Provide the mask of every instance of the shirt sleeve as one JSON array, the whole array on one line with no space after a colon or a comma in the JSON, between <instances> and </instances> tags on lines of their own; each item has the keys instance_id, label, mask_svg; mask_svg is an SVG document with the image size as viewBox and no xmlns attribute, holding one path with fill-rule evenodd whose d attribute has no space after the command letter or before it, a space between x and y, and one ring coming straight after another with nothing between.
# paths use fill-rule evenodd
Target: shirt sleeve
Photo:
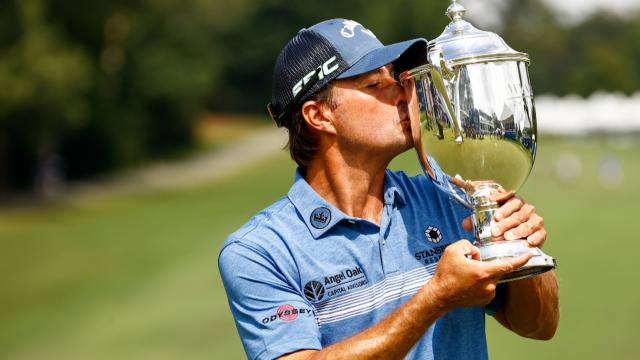
<instances>
[{"instance_id":1,"label":"shirt sleeve","mask_svg":"<svg viewBox=\"0 0 640 360\"><path fill-rule=\"evenodd\" d=\"M251 359L273 359L288 353L304 349L321 349L320 334L313 309L303 298L300 293L289 283L276 264L263 250L238 242L232 242L221 250L218 262L220 272L234 320L247 356Z\"/></svg>"}]
</instances>

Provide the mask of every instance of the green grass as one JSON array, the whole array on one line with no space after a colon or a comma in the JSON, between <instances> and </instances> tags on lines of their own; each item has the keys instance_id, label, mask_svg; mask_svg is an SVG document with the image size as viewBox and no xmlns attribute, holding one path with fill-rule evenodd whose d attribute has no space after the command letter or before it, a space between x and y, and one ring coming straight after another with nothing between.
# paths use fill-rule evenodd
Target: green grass
<instances>
[{"instance_id":1,"label":"green grass","mask_svg":"<svg viewBox=\"0 0 640 360\"><path fill-rule=\"evenodd\" d=\"M227 359L244 358L217 272L216 256L222 240L254 213L286 193L293 177L293 165L284 152L267 161L208 185L191 189L117 198L79 205L61 205L44 208L0 209L0 359ZM540 144L539 158L521 194L536 206L545 219L550 234L545 250L559 260L558 276L561 284L561 325L555 338L547 343L521 339L488 320L490 354L493 359L636 358L640 345L635 339L640 318L640 290L636 276L640 247L635 224L640 196L640 143L634 138L621 141L594 139L580 141L548 140ZM606 154L618 157L625 175L618 189L606 187L599 182L598 167ZM582 163L581 177L561 181L555 168L560 155L571 153ZM394 162L393 167L418 172L414 156L410 152ZM559 168L569 170L574 166L569 163Z\"/></svg>"}]
</instances>

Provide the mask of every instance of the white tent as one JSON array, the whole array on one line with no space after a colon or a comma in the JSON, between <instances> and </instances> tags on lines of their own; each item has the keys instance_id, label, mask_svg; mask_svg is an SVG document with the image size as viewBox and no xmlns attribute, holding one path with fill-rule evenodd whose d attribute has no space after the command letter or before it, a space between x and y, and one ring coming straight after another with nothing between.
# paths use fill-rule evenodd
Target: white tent
<instances>
[{"instance_id":1,"label":"white tent","mask_svg":"<svg viewBox=\"0 0 640 360\"><path fill-rule=\"evenodd\" d=\"M622 94L596 93L588 98L583 98L576 96L557 97L548 95L539 95L535 97L537 114L538 131L542 133L549 133L563 135L574 135L594 133L619 133L640 132L640 92L629 97Z\"/></svg>"}]
</instances>

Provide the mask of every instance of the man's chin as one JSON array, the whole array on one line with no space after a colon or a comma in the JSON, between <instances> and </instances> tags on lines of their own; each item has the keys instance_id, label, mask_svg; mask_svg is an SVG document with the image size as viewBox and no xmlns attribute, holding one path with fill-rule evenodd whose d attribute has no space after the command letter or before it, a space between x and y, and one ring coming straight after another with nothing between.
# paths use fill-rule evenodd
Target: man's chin
<instances>
[{"instance_id":1,"label":"man's chin","mask_svg":"<svg viewBox=\"0 0 640 360\"><path fill-rule=\"evenodd\" d=\"M409 129L409 133L405 132L405 146L406 148L402 151L404 152L414 147L414 139L410 130Z\"/></svg>"},{"instance_id":2,"label":"man's chin","mask_svg":"<svg viewBox=\"0 0 640 360\"><path fill-rule=\"evenodd\" d=\"M398 147L394 153L394 158L399 155L413 148L413 141L411 136L408 136L408 137L404 144L398 146Z\"/></svg>"}]
</instances>

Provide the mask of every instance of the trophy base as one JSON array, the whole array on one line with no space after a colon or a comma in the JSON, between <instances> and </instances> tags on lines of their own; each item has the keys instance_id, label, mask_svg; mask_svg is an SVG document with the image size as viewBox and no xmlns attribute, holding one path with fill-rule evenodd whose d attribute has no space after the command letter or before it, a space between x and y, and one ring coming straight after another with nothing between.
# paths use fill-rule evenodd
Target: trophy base
<instances>
[{"instance_id":1,"label":"trophy base","mask_svg":"<svg viewBox=\"0 0 640 360\"><path fill-rule=\"evenodd\" d=\"M552 257L545 254L538 247L530 247L525 240L511 240L509 241L494 241L476 245L480 251L482 261L489 261L504 258L515 257L528 252L534 255L526 264L510 273L503 276L497 283L501 283L521 279L538 275L553 269L556 267L556 260Z\"/></svg>"}]
</instances>

